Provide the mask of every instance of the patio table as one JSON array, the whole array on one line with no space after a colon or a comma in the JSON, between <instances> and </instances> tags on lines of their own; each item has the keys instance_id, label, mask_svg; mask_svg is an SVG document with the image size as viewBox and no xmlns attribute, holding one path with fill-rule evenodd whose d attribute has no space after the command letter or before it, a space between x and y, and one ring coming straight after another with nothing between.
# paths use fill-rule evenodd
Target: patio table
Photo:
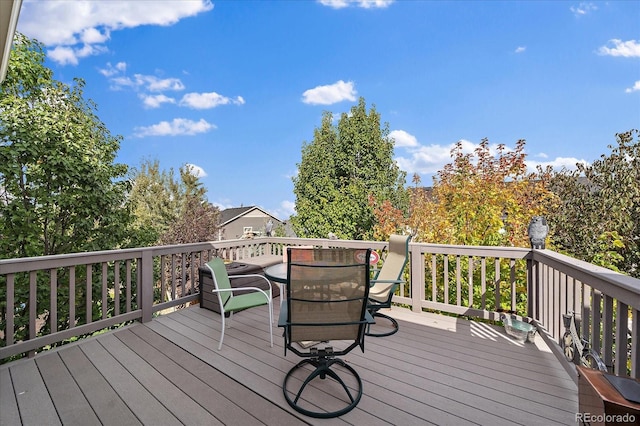
<instances>
[{"instance_id":1,"label":"patio table","mask_svg":"<svg viewBox=\"0 0 640 426\"><path fill-rule=\"evenodd\" d=\"M285 296L284 286L287 282L287 263L281 263L272 265L264 269L264 273L266 278L278 284L280 292L280 307L282 307L283 299Z\"/></svg>"}]
</instances>

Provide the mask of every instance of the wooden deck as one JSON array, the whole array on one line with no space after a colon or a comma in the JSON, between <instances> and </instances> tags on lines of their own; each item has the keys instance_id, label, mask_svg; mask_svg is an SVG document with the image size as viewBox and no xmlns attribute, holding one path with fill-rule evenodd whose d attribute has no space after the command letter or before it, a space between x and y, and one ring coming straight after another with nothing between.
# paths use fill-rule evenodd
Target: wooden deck
<instances>
[{"instance_id":1,"label":"wooden deck","mask_svg":"<svg viewBox=\"0 0 640 426\"><path fill-rule=\"evenodd\" d=\"M220 326L219 315L196 306L156 318L149 323L137 324L27 359L0 366L0 425L70 425L113 424L177 425L332 424L377 425L381 424L414 425L434 424L531 425L574 424L578 406L577 387L538 336L535 344L511 341L499 327L439 315L417 314L395 308L392 314L400 320L400 331L389 338L365 338L365 353L356 348L346 358L363 379L364 394L357 408L338 419L320 420L304 417L290 409L283 396L281 388L285 373L301 359L289 351L285 358L279 329L274 326L274 348L269 347L266 308L256 308L234 315L232 328L227 330L222 351L217 351Z\"/></svg>"}]
</instances>

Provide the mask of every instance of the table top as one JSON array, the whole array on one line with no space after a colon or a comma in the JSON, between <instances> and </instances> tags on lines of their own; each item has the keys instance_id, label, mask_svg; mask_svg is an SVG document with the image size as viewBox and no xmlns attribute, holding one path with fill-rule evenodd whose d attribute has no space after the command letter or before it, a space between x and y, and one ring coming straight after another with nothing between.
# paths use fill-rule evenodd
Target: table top
<instances>
[{"instance_id":1,"label":"table top","mask_svg":"<svg viewBox=\"0 0 640 426\"><path fill-rule=\"evenodd\" d=\"M597 370L586 368L581 366L577 366L577 370L579 377L583 377L590 386L605 403L613 404L620 407L624 407L626 410L630 410L634 413L640 413L640 404L635 403L624 398L616 388L607 380L605 376L610 374ZM636 379L629 379L626 380L634 381ZM579 384L579 392L582 385Z\"/></svg>"},{"instance_id":2,"label":"table top","mask_svg":"<svg viewBox=\"0 0 640 426\"><path fill-rule=\"evenodd\" d=\"M284 284L288 283L287 282L287 263L280 263L268 267L264 269L264 274L269 280Z\"/></svg>"}]
</instances>

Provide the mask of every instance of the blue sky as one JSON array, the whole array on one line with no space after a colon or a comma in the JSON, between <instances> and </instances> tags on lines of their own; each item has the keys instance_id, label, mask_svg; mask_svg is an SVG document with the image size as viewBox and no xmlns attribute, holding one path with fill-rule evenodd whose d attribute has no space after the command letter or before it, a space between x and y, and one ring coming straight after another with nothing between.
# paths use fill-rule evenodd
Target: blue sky
<instances>
[{"instance_id":1,"label":"blue sky","mask_svg":"<svg viewBox=\"0 0 640 426\"><path fill-rule=\"evenodd\" d=\"M324 112L344 113L363 96L369 106L374 105L396 141L395 158L409 178L417 172L426 186L432 183L431 176L451 160L450 149L460 139L470 151L483 139L511 147L524 138L530 167L540 164L573 168L578 161L591 162L608 153L617 133L640 127L640 1L351 1L347 0L299 1L24 1L17 30L45 44L48 65L58 80L70 83L75 76L86 80L85 96L98 104L98 115L113 134L124 136L117 161L136 167L145 159L157 160L164 169L190 164L208 189L208 200L222 208L257 205L284 220L294 211L293 181L303 142L310 142Z\"/></svg>"}]
</instances>

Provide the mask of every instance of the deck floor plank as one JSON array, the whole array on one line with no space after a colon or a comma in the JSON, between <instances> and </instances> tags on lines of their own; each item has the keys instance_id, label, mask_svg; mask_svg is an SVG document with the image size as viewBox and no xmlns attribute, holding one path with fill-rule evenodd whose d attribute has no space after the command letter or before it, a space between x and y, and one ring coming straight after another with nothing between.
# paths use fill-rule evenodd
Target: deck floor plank
<instances>
[{"instance_id":1,"label":"deck floor plank","mask_svg":"<svg viewBox=\"0 0 640 426\"><path fill-rule=\"evenodd\" d=\"M37 424L36 418L61 419L63 424L80 424L64 412L73 406L72 396L78 396L80 410L91 409L102 424L169 424L288 425L307 424L340 425L351 424L456 425L473 424L512 425L564 425L573 423L578 406L576 385L544 345L514 342L499 327L455 318L426 314L413 315L404 310L391 310L400 323L400 332L384 338L366 337L364 354L357 348L343 358L361 374L364 395L355 410L335 419L312 419L297 413L288 406L282 394L282 383L287 371L301 359L289 351L285 357L281 330L274 326L274 346L270 348L266 306L235 314L231 328L227 329L222 350L217 350L221 326L220 315L195 306L158 317L145 324L137 324L24 360L1 366L0 424ZM25 389L43 402L36 407L21 394ZM335 396L325 389L322 404L334 403ZM60 388L49 392L55 382ZM347 386L353 386L353 380L347 380ZM273 307L277 318L279 306ZM344 342L334 342L338 348Z\"/></svg>"},{"instance_id":2,"label":"deck floor plank","mask_svg":"<svg viewBox=\"0 0 640 426\"><path fill-rule=\"evenodd\" d=\"M52 400L35 362L26 362L20 359L11 370L11 377L15 392L17 403L22 421L26 424L33 425L60 425L61 423L54 404Z\"/></svg>"},{"instance_id":3,"label":"deck floor plank","mask_svg":"<svg viewBox=\"0 0 640 426\"><path fill-rule=\"evenodd\" d=\"M143 386L124 366L134 361L132 358L126 357L116 359L96 338L87 340L82 346L83 351L131 410L143 424L181 425L181 423L163 404L158 401L157 397ZM157 391L163 388L158 388L152 391Z\"/></svg>"},{"instance_id":4,"label":"deck floor plank","mask_svg":"<svg viewBox=\"0 0 640 426\"><path fill-rule=\"evenodd\" d=\"M59 356L49 356L45 357L39 357L36 361L37 366L50 394L52 400L56 408L62 424L93 425L100 425L101 423L89 403L62 360Z\"/></svg>"},{"instance_id":5,"label":"deck floor plank","mask_svg":"<svg viewBox=\"0 0 640 426\"><path fill-rule=\"evenodd\" d=\"M14 425L20 423L20 415L11 377L10 372L8 368L0 368L0 425Z\"/></svg>"},{"instance_id":6,"label":"deck floor plank","mask_svg":"<svg viewBox=\"0 0 640 426\"><path fill-rule=\"evenodd\" d=\"M121 398L113 387L107 381L81 349L83 342L61 350L57 352L74 378L74 380L82 391L85 397L102 423L106 425L130 425L141 424L137 418ZM43 354L42 358L55 355Z\"/></svg>"},{"instance_id":7,"label":"deck floor plank","mask_svg":"<svg viewBox=\"0 0 640 426\"><path fill-rule=\"evenodd\" d=\"M219 424L213 415L206 410L181 389L164 376L170 371L162 371L163 366L169 369L176 368L182 370L179 366L166 363L158 369L152 364L154 355L153 351L146 351L142 342L138 342L134 339L127 339L132 334L128 329L118 333L112 333L99 337L98 340L116 360L127 360L121 364L144 388L148 392L167 410L172 413L181 424ZM153 391L156 389L164 389L159 393ZM184 370L179 373L185 374ZM162 357L158 356L156 360Z\"/></svg>"},{"instance_id":8,"label":"deck floor plank","mask_svg":"<svg viewBox=\"0 0 640 426\"><path fill-rule=\"evenodd\" d=\"M246 414L238 412L244 410L255 419L259 419L266 424L291 425L297 425L301 423L301 419L285 410L271 403L265 398L254 392L247 392L248 388L244 384L240 383L191 354L185 352L182 348L167 340L147 327L139 326L131 329L133 333L153 346L171 359L178 360L191 374L208 387L209 391L204 390L202 394L196 395L197 398L203 398L202 405L208 407L213 413L220 414L220 419L223 423L228 424L234 421L241 421L245 424L251 424L250 420L245 418ZM194 385L190 381L190 387Z\"/></svg>"}]
</instances>

